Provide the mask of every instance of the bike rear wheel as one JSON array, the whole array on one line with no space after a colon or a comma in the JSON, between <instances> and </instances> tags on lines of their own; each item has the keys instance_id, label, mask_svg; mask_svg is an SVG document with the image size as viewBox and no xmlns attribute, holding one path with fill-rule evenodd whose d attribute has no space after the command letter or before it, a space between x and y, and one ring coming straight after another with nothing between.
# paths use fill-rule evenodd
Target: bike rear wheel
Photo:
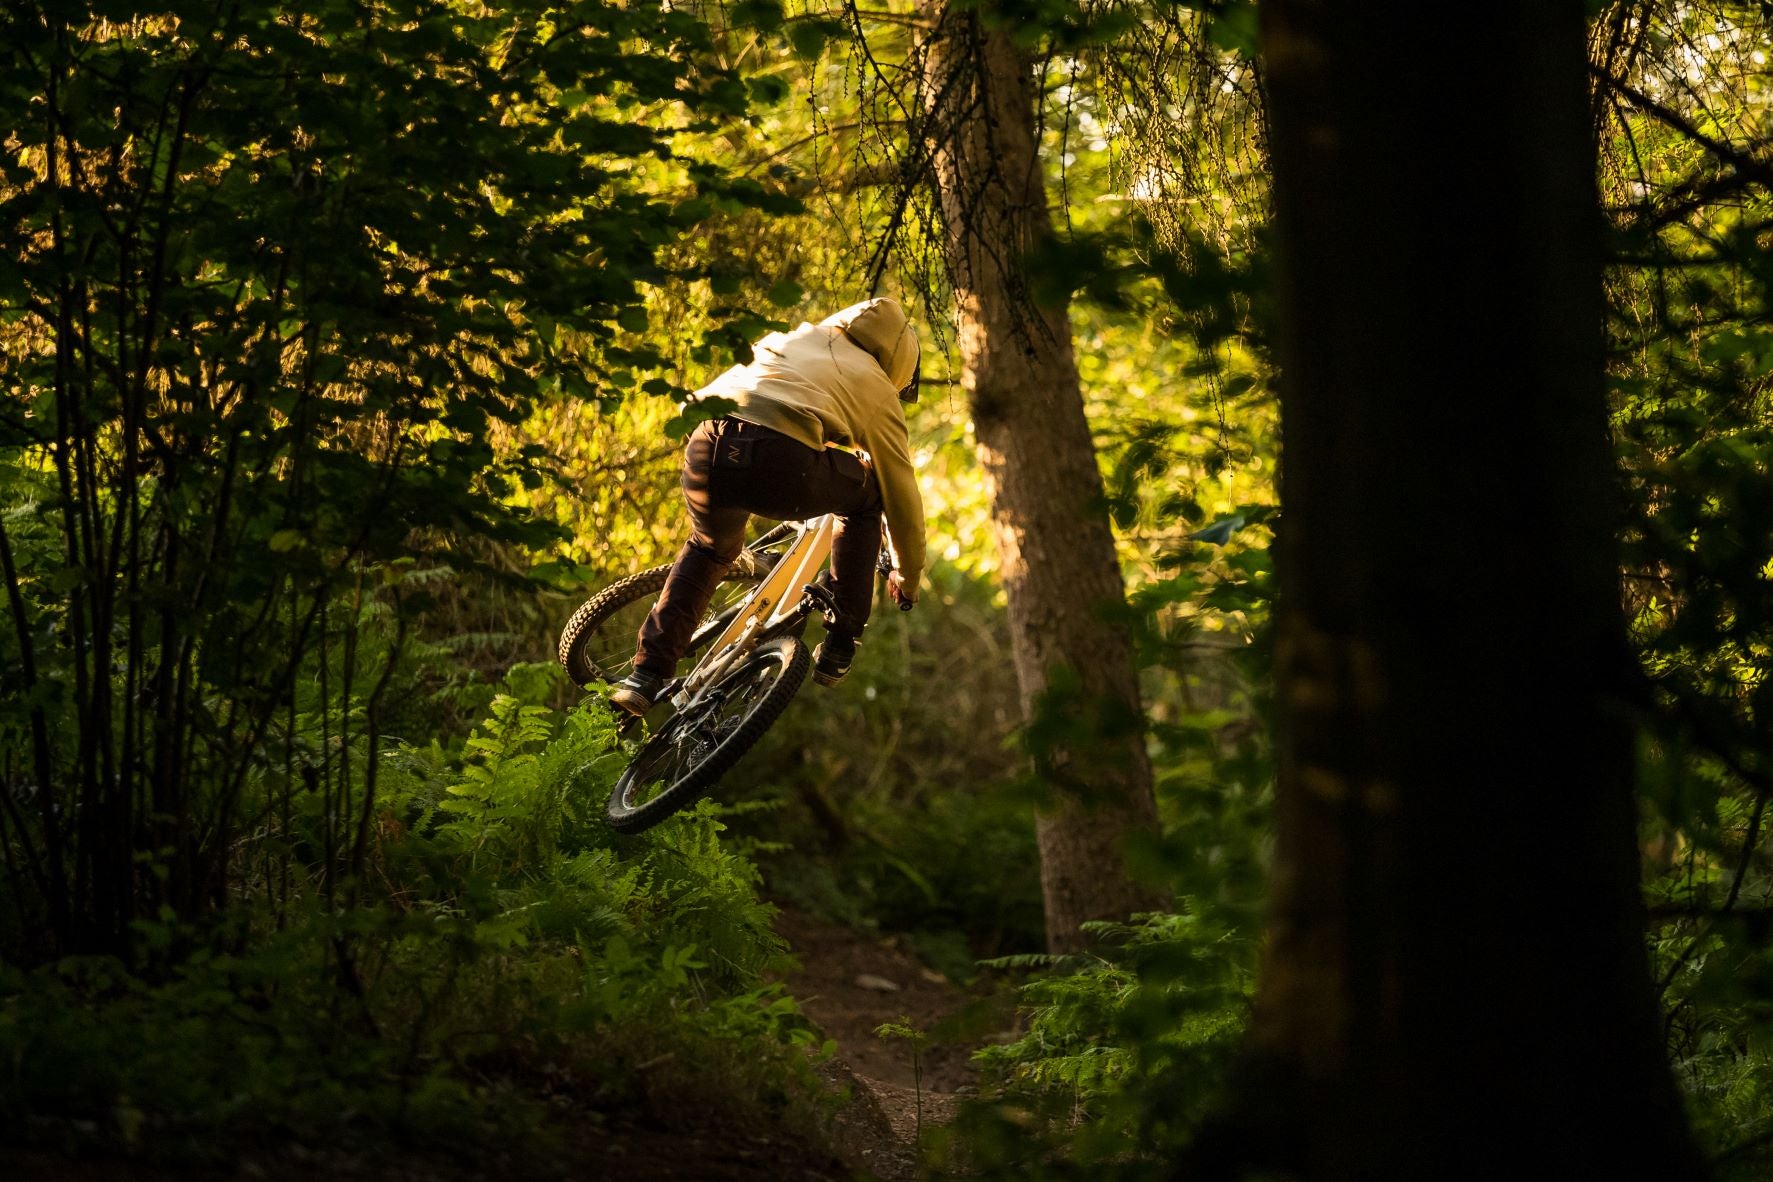
<instances>
[{"instance_id":1,"label":"bike rear wheel","mask_svg":"<svg viewBox=\"0 0 1773 1182\"><path fill-rule=\"evenodd\" d=\"M580 606L562 629L556 655L572 681L581 688L597 681L615 683L630 673L639 630L669 575L671 567L668 563L620 579ZM752 543L723 579L705 622L697 628L686 656L694 659L719 630L714 624L723 625L740 598L749 593L776 558L773 549L790 533L788 526L776 526Z\"/></svg>"},{"instance_id":2,"label":"bike rear wheel","mask_svg":"<svg viewBox=\"0 0 1773 1182\"><path fill-rule=\"evenodd\" d=\"M811 657L798 637L786 636L761 644L745 661L675 714L644 744L614 786L606 811L610 825L620 833L638 833L699 799L776 721L805 680Z\"/></svg>"}]
</instances>

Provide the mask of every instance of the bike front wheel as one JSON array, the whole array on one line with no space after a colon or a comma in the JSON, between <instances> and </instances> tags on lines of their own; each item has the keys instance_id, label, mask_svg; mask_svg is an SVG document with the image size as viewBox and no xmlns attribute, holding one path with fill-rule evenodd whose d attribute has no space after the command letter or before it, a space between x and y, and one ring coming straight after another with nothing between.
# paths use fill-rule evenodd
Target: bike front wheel
<instances>
[{"instance_id":1,"label":"bike front wheel","mask_svg":"<svg viewBox=\"0 0 1773 1182\"><path fill-rule=\"evenodd\" d=\"M620 833L635 833L648 828L699 799L774 723L803 683L811 661L805 645L795 636L785 636L759 646L744 662L676 713L643 746L615 784L607 808L608 821Z\"/></svg>"}]
</instances>

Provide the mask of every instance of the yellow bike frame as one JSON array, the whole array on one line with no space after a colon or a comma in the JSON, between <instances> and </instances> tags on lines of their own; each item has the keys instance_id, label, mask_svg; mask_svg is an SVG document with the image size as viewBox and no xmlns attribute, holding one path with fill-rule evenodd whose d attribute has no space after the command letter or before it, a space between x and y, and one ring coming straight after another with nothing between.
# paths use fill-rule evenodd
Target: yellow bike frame
<instances>
[{"instance_id":1,"label":"yellow bike frame","mask_svg":"<svg viewBox=\"0 0 1773 1182\"><path fill-rule=\"evenodd\" d=\"M710 646L706 656L691 670L673 701L680 709L749 654L768 631L791 617L800 608L802 591L817 576L831 550L836 521L830 514L799 523L796 527L798 535L760 583L745 600L740 611Z\"/></svg>"}]
</instances>

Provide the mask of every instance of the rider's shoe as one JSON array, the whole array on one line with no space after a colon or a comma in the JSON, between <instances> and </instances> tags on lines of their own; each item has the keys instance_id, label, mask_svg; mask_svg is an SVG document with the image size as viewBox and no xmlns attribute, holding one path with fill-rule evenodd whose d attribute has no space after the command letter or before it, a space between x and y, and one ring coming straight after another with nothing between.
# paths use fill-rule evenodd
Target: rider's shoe
<instances>
[{"instance_id":1,"label":"rider's shoe","mask_svg":"<svg viewBox=\"0 0 1773 1182\"><path fill-rule=\"evenodd\" d=\"M814 652L813 676L817 684L828 687L838 684L847 674L854 658L858 642L855 638L842 633L829 631Z\"/></svg>"},{"instance_id":2,"label":"rider's shoe","mask_svg":"<svg viewBox=\"0 0 1773 1182\"><path fill-rule=\"evenodd\" d=\"M651 709L668 679L664 676L641 669L634 669L624 678L613 686L607 698L615 706L632 715L643 716Z\"/></svg>"}]
</instances>

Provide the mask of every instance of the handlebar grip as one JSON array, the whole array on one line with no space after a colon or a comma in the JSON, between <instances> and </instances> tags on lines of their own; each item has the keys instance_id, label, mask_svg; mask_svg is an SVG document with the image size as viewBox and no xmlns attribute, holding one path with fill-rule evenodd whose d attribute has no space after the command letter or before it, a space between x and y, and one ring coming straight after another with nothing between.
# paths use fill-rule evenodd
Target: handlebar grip
<instances>
[{"instance_id":1,"label":"handlebar grip","mask_svg":"<svg viewBox=\"0 0 1773 1182\"><path fill-rule=\"evenodd\" d=\"M884 579L894 571L893 557L890 548L883 544L877 561L876 568L878 575ZM894 598L902 612L911 611L914 605L914 601L895 594Z\"/></svg>"}]
</instances>

